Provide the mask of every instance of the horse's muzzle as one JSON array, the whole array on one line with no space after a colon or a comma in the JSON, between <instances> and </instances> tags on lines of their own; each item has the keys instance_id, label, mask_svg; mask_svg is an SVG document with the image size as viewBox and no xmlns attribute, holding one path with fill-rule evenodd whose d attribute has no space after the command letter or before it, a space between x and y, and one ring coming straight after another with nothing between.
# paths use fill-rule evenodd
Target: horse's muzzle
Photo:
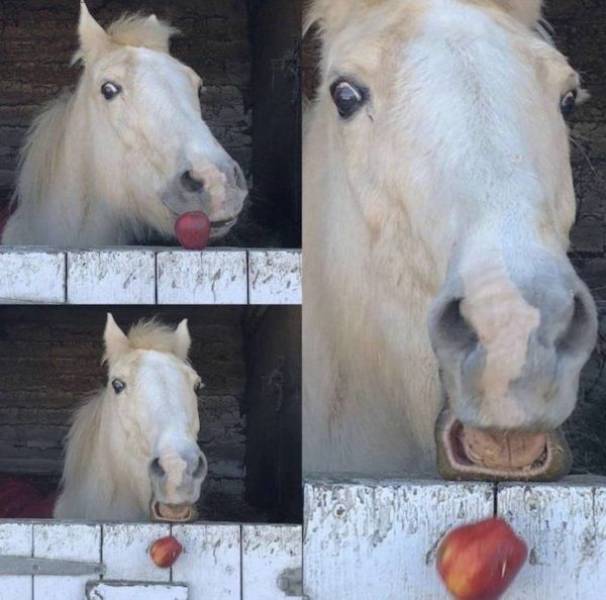
<instances>
[{"instance_id":1,"label":"horse's muzzle","mask_svg":"<svg viewBox=\"0 0 606 600\"><path fill-rule=\"evenodd\" d=\"M152 520L158 522L183 523L195 521L198 517L198 512L195 505L188 504L174 505L161 503L153 500L150 509Z\"/></svg>"},{"instance_id":2,"label":"horse's muzzle","mask_svg":"<svg viewBox=\"0 0 606 600\"><path fill-rule=\"evenodd\" d=\"M558 429L554 431L541 433L484 431L472 428L466 428L452 413L449 409L445 409L438 418L435 429L438 471L447 480L533 481L554 481L568 474L572 465L572 456L568 445L562 432Z\"/></svg>"}]
</instances>

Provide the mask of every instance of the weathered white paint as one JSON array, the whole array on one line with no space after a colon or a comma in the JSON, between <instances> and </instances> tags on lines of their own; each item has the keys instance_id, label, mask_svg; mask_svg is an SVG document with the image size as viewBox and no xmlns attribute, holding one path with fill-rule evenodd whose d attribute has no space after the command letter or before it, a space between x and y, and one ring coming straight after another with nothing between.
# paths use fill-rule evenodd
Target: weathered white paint
<instances>
[{"instance_id":1,"label":"weathered white paint","mask_svg":"<svg viewBox=\"0 0 606 600\"><path fill-rule=\"evenodd\" d=\"M296 590L289 580L293 572L299 570L302 564L302 539L301 526L266 526L242 525L242 568L243 590L242 600L278 600L282 598L302 598L300 590Z\"/></svg>"},{"instance_id":2,"label":"weathered white paint","mask_svg":"<svg viewBox=\"0 0 606 600\"><path fill-rule=\"evenodd\" d=\"M157 584L147 583L131 584L120 582L105 581L101 583L88 586L87 593L87 600L191 600L191 596L188 596L188 590L187 586L180 584Z\"/></svg>"},{"instance_id":3,"label":"weathered white paint","mask_svg":"<svg viewBox=\"0 0 606 600\"><path fill-rule=\"evenodd\" d=\"M240 544L241 533L239 525L173 525L172 533L183 546L184 551L172 568L172 581L185 581L189 584L189 600L239 600L241 596L241 567Z\"/></svg>"},{"instance_id":4,"label":"weathered white paint","mask_svg":"<svg viewBox=\"0 0 606 600\"><path fill-rule=\"evenodd\" d=\"M63 303L65 299L65 287L66 275L65 254L61 252L31 249L0 249L0 303L6 304L23 303Z\"/></svg>"},{"instance_id":5,"label":"weathered white paint","mask_svg":"<svg viewBox=\"0 0 606 600\"><path fill-rule=\"evenodd\" d=\"M210 250L202 252L192 252L180 250L158 252L157 258L157 304L227 304L242 305L247 303L247 258L245 250Z\"/></svg>"},{"instance_id":6,"label":"weathered white paint","mask_svg":"<svg viewBox=\"0 0 606 600\"><path fill-rule=\"evenodd\" d=\"M304 592L312 600L331 600L351 598L358 600L446 600L445 590L437 575L435 560L436 548L443 535L452 527L466 522L489 517L493 514L493 485L481 483L454 484L426 481L415 482L407 481L324 483L320 481L305 485L304 580Z\"/></svg>"},{"instance_id":7,"label":"weathered white paint","mask_svg":"<svg viewBox=\"0 0 606 600\"><path fill-rule=\"evenodd\" d=\"M0 557L36 557L48 561L57 560L56 564L45 563L46 573L59 573L52 576L0 576L0 600L82 600L85 596L89 599L120 600L185 600L278 600L282 598L301 598L302 526L267 525L213 524L198 523L182 525L147 523L117 523L95 524L54 521L14 522L0 522ZM183 546L183 552L171 568L161 569L155 566L148 553L153 541L170 534L174 535ZM102 582L90 566L97 567L100 563L106 565ZM73 572L86 574L68 577L60 569L67 564Z\"/></svg>"},{"instance_id":8,"label":"weathered white paint","mask_svg":"<svg viewBox=\"0 0 606 600\"><path fill-rule=\"evenodd\" d=\"M155 253L150 250L141 250L113 249L111 250L93 250L69 252L67 258L68 269L67 302L73 304L156 304L155 275Z\"/></svg>"},{"instance_id":9,"label":"weathered white paint","mask_svg":"<svg viewBox=\"0 0 606 600\"><path fill-rule=\"evenodd\" d=\"M203 252L137 247L59 252L36 249L12 248L0 248L0 303L64 303L92 305L131 304L171 304L175 305L228 304L281 304L296 305L301 303L301 250L261 250L211 249Z\"/></svg>"},{"instance_id":10,"label":"weathered white paint","mask_svg":"<svg viewBox=\"0 0 606 600\"><path fill-rule=\"evenodd\" d=\"M101 558L101 529L100 525L50 523L42 524L36 523L33 528L33 548L35 557L82 561L99 562ZM34 597L46 600L80 600L84 597L86 582L98 578L91 575L79 576L34 576Z\"/></svg>"},{"instance_id":11,"label":"weathered white paint","mask_svg":"<svg viewBox=\"0 0 606 600\"><path fill-rule=\"evenodd\" d=\"M32 523L0 522L0 555L32 557L33 529ZM29 600L32 596L32 577L28 576L4 576L0 578L0 596L1 600Z\"/></svg>"},{"instance_id":12,"label":"weathered white paint","mask_svg":"<svg viewBox=\"0 0 606 600\"><path fill-rule=\"evenodd\" d=\"M597 600L606 597L606 504L606 478L570 478L564 482L555 484L503 485L498 491L498 511L528 544L530 553L528 562L503 600L542 600L546 598L573 600Z\"/></svg>"},{"instance_id":13,"label":"weathered white paint","mask_svg":"<svg viewBox=\"0 0 606 600\"><path fill-rule=\"evenodd\" d=\"M111 524L103 525L103 561L107 566L106 579L133 581L166 582L170 581L170 569L162 569L156 566L149 555L149 549L155 540L170 535L170 526L166 524L135 523L131 524Z\"/></svg>"},{"instance_id":14,"label":"weathered white paint","mask_svg":"<svg viewBox=\"0 0 606 600\"><path fill-rule=\"evenodd\" d=\"M394 481L313 482L305 485L306 523L303 545L305 600L333 600L351 598L358 600L447 600L447 596L435 572L435 553L442 536L454 526L491 516L496 495L491 484ZM296 587L296 571L301 565L301 528L297 526L195 524L174 526L151 524L103 524L103 537L99 538L99 527L74 523L0 522L0 556L34 556L97 562L100 555L107 568L106 579L133 583L131 600L137 600L141 582L182 583L190 587L190 600L273 600L302 597ZM496 498L499 512L529 544L530 559L503 600L542 600L549 598L572 600L600 600L606 587L606 478L571 478L556 484L511 484L500 486ZM83 598L84 581L97 579L93 574L87 577L0 576L0 600L37 600ZM171 570L156 569L147 553L152 542L170 532L184 545L184 551ZM32 595L32 579L38 593Z\"/></svg>"},{"instance_id":15,"label":"weathered white paint","mask_svg":"<svg viewBox=\"0 0 606 600\"><path fill-rule=\"evenodd\" d=\"M250 250L249 255L249 303L255 305L296 305L302 303L302 285L301 280L302 258L301 252L297 250Z\"/></svg>"}]
</instances>

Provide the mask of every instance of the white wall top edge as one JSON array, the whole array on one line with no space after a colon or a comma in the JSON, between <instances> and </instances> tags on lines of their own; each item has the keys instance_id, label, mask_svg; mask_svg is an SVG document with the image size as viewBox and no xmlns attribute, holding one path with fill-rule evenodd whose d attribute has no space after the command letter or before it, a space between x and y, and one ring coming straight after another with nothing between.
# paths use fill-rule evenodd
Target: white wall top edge
<instances>
[{"instance_id":1,"label":"white wall top edge","mask_svg":"<svg viewBox=\"0 0 606 600\"><path fill-rule=\"evenodd\" d=\"M73 522L47 521L0 521L0 556L44 559L48 568L52 565L54 575L0 575L0 600L83 600L87 591L89 600L152 600L278 600L303 597L291 593L294 584L289 580L300 577L302 558L302 527L298 525L270 525L198 523L173 525L153 523L99 523L91 525ZM149 547L158 539L170 533L183 545L183 552L170 569L159 569L149 557ZM102 563L106 574L101 582L96 574L84 574L93 562L96 567Z\"/></svg>"},{"instance_id":2,"label":"white wall top edge","mask_svg":"<svg viewBox=\"0 0 606 600\"><path fill-rule=\"evenodd\" d=\"M39 247L0 247L0 304L33 304L136 305L300 305L302 300L301 271L301 249L259 249L213 248L200 252L170 247L116 247L100 249L61 250Z\"/></svg>"}]
</instances>

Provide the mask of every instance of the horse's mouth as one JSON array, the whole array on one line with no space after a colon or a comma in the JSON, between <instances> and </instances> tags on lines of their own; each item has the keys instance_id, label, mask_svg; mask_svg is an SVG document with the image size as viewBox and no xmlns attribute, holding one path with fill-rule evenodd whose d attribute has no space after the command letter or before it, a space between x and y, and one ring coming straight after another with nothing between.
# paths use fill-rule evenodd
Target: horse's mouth
<instances>
[{"instance_id":1,"label":"horse's mouth","mask_svg":"<svg viewBox=\"0 0 606 600\"><path fill-rule=\"evenodd\" d=\"M152 520L160 522L181 523L195 521L198 515L196 507L191 504L180 504L178 505L161 503L157 501L152 501L151 510Z\"/></svg>"},{"instance_id":2,"label":"horse's mouth","mask_svg":"<svg viewBox=\"0 0 606 600\"><path fill-rule=\"evenodd\" d=\"M552 481L561 478L570 471L572 460L571 452L563 435L559 430L543 433L486 431L464 426L449 410L444 410L438 419L435 430L437 450L438 470L445 479L454 480L483 480L500 481L515 480Z\"/></svg>"},{"instance_id":3,"label":"horse's mouth","mask_svg":"<svg viewBox=\"0 0 606 600\"><path fill-rule=\"evenodd\" d=\"M228 219L213 221L211 223L211 228L213 232L218 231L225 229L230 228L236 223L237 217L232 218Z\"/></svg>"}]
</instances>

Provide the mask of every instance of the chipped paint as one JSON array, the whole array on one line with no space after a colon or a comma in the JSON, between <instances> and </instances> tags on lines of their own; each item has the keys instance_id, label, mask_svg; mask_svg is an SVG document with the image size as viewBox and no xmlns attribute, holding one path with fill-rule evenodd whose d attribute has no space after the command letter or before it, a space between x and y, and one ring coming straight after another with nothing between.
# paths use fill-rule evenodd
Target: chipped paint
<instances>
[{"instance_id":1,"label":"chipped paint","mask_svg":"<svg viewBox=\"0 0 606 600\"><path fill-rule=\"evenodd\" d=\"M257 305L288 304L292 305L301 304L302 300L302 286L301 279L302 259L301 252L297 250L250 250L249 255L249 303Z\"/></svg>"},{"instance_id":2,"label":"chipped paint","mask_svg":"<svg viewBox=\"0 0 606 600\"><path fill-rule=\"evenodd\" d=\"M3 274L0 284L0 303L66 303L90 305L100 304L235 305L255 304L294 305L301 304L301 250L262 250L212 249L201 252L193 252L176 249L159 249L130 247L101 250L87 250L64 252L10 248L0 249L0 270Z\"/></svg>"}]
</instances>

